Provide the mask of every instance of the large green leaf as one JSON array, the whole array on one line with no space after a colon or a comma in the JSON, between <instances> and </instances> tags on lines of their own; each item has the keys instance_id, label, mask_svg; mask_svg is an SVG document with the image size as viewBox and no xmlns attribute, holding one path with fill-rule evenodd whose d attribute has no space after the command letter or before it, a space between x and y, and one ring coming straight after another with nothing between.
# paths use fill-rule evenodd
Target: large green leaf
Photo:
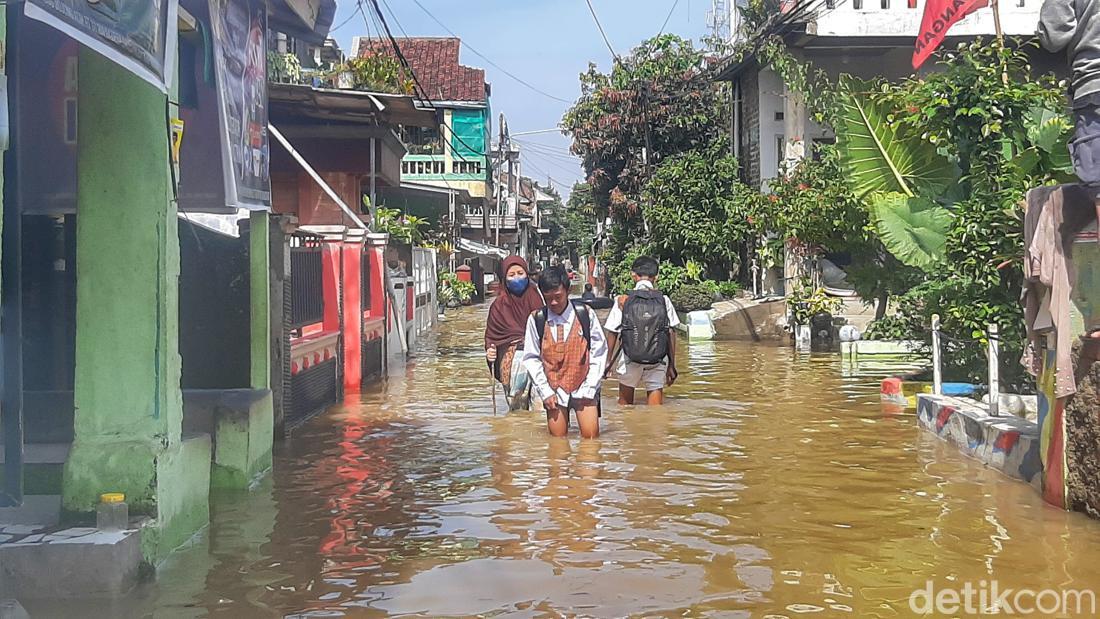
<instances>
[{"instance_id":1,"label":"large green leaf","mask_svg":"<svg viewBox=\"0 0 1100 619\"><path fill-rule=\"evenodd\" d=\"M910 197L896 193L875 193L870 198L872 220L884 247L900 261L909 266L926 269L936 263L943 257L946 244L946 236L951 225L953 216L949 210L926 198L920 197Z\"/></svg>"},{"instance_id":2,"label":"large green leaf","mask_svg":"<svg viewBox=\"0 0 1100 619\"><path fill-rule=\"evenodd\" d=\"M1036 107L1029 110L1024 120L1025 128L1029 141L1034 145L1046 152L1052 154L1067 153L1067 143L1072 134L1073 126L1065 115L1042 107Z\"/></svg>"},{"instance_id":3,"label":"large green leaf","mask_svg":"<svg viewBox=\"0 0 1100 619\"><path fill-rule=\"evenodd\" d=\"M954 180L954 168L947 159L938 153L934 145L918 136L911 134L903 125L889 121L888 117L891 112L869 95L870 87L865 83L851 77L842 79L842 110L837 137L843 164L851 178L857 195L864 196L876 192L895 192L910 196L917 195L918 191L938 194Z\"/></svg>"}]
</instances>

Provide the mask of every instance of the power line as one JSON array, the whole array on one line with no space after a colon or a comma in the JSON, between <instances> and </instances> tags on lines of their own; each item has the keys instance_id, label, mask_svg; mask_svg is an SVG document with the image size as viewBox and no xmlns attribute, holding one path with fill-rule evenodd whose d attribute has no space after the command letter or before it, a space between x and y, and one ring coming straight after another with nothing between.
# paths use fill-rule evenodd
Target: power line
<instances>
[{"instance_id":1,"label":"power line","mask_svg":"<svg viewBox=\"0 0 1100 619\"><path fill-rule=\"evenodd\" d=\"M496 63L469 44L442 22L433 14L418 0L412 0L416 5L441 27L450 34L459 39L460 43L483 60L509 77L535 92L553 100L568 104L572 104L575 102L558 97L543 90L522 79Z\"/></svg>"},{"instance_id":2,"label":"power line","mask_svg":"<svg viewBox=\"0 0 1100 619\"><path fill-rule=\"evenodd\" d=\"M358 4L356 10L351 13L345 20L338 25L334 27L330 28L329 32L333 32L340 29L346 25L355 18L358 13L362 11L362 6ZM369 30L368 35L369 37Z\"/></svg>"},{"instance_id":3,"label":"power line","mask_svg":"<svg viewBox=\"0 0 1100 619\"><path fill-rule=\"evenodd\" d=\"M679 0L675 0L657 36L658 37L662 36L667 26L679 3Z\"/></svg>"},{"instance_id":4,"label":"power line","mask_svg":"<svg viewBox=\"0 0 1100 619\"><path fill-rule=\"evenodd\" d=\"M538 153L528 152L523 154L528 157L535 157L548 166L555 167L564 172L573 173L579 172L581 168L579 162L572 162L572 168L565 163L556 161Z\"/></svg>"},{"instance_id":5,"label":"power line","mask_svg":"<svg viewBox=\"0 0 1100 619\"><path fill-rule=\"evenodd\" d=\"M567 157L553 153L528 148L528 145L523 145L524 153L529 155L538 156L548 161L554 162L564 166L580 166L581 162L580 159Z\"/></svg>"},{"instance_id":6,"label":"power line","mask_svg":"<svg viewBox=\"0 0 1100 619\"><path fill-rule=\"evenodd\" d=\"M529 147L560 156L571 158L576 156L568 150L561 148L536 142L514 139L512 140L525 147Z\"/></svg>"},{"instance_id":7,"label":"power line","mask_svg":"<svg viewBox=\"0 0 1100 619\"><path fill-rule=\"evenodd\" d=\"M378 0L370 0L376 14L395 53L399 62L412 78L418 92L414 94L426 107L433 107L427 91L422 85L411 65L402 52L399 44L393 34L379 4ZM471 151L479 156L488 158L487 153L472 146L454 131L452 126L441 120L440 124L448 129L450 136ZM404 29L390 8L390 15L404 34ZM469 161L466 157L452 148L454 155L465 162ZM364 0L358 0L359 5L362 6Z\"/></svg>"},{"instance_id":8,"label":"power line","mask_svg":"<svg viewBox=\"0 0 1100 619\"><path fill-rule=\"evenodd\" d=\"M619 57L612 46L592 4L591 0L585 0L597 27L614 60L618 61Z\"/></svg>"}]
</instances>

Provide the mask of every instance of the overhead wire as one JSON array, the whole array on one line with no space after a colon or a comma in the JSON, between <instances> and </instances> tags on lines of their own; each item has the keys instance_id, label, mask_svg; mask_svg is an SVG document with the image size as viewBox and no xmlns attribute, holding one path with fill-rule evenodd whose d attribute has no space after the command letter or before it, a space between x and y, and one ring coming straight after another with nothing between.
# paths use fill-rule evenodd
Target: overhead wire
<instances>
[{"instance_id":1,"label":"overhead wire","mask_svg":"<svg viewBox=\"0 0 1100 619\"><path fill-rule=\"evenodd\" d=\"M495 62L487 56L479 51L464 40L435 16L418 0L412 0L416 5L442 28L450 34L460 40L461 44L483 60L509 77L533 91L550 99L567 104L571 104L575 102L551 94L537 87L509 71Z\"/></svg>"},{"instance_id":2,"label":"overhead wire","mask_svg":"<svg viewBox=\"0 0 1100 619\"><path fill-rule=\"evenodd\" d=\"M657 35L658 38L663 35L666 28L667 28L668 24L678 5L680 0L675 0L671 8L662 25L660 30Z\"/></svg>"},{"instance_id":3,"label":"overhead wire","mask_svg":"<svg viewBox=\"0 0 1100 619\"><path fill-rule=\"evenodd\" d=\"M343 21L338 25L330 28L329 32L334 32L342 28L350 22L362 11L362 5L357 5L356 9ZM368 34L369 37L369 31Z\"/></svg>"},{"instance_id":4,"label":"overhead wire","mask_svg":"<svg viewBox=\"0 0 1100 619\"><path fill-rule=\"evenodd\" d=\"M579 161L579 157L573 155L561 150L556 150L539 144L524 142L516 142L524 149L539 153L545 156L572 163Z\"/></svg>"},{"instance_id":5,"label":"overhead wire","mask_svg":"<svg viewBox=\"0 0 1100 619\"><path fill-rule=\"evenodd\" d=\"M598 29L614 60L617 62L620 59L618 55L611 44L609 39L599 19L591 0L585 0L592 16Z\"/></svg>"},{"instance_id":6,"label":"overhead wire","mask_svg":"<svg viewBox=\"0 0 1100 619\"><path fill-rule=\"evenodd\" d=\"M393 34L379 4L379 0L370 0L372 7L399 62L415 84L414 95L425 107L434 107L430 99L430 95L421 83L415 71L403 53L399 44ZM472 146L456 133L451 125L441 119L440 124L447 128L451 137L471 151L479 156L487 158L490 157L484 150L480 150ZM465 156L455 150L453 154L464 162L471 162ZM404 31L392 10L387 4L387 8L399 28ZM358 4L362 6L364 0L357 0Z\"/></svg>"},{"instance_id":7,"label":"overhead wire","mask_svg":"<svg viewBox=\"0 0 1100 619\"><path fill-rule=\"evenodd\" d=\"M557 168L560 171L572 174L575 174L581 171L579 162L574 162L572 170L565 162L558 162L535 153L528 152L520 155L535 158L540 162L548 166Z\"/></svg>"}]
</instances>

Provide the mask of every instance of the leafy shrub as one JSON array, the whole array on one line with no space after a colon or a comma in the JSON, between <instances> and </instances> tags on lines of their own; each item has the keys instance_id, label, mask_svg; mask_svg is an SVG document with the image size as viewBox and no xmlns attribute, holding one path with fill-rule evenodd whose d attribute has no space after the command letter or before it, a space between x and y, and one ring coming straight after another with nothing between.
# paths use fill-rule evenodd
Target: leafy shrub
<instances>
[{"instance_id":1,"label":"leafy shrub","mask_svg":"<svg viewBox=\"0 0 1100 619\"><path fill-rule=\"evenodd\" d=\"M725 299L732 299L737 297L742 291L742 287L740 283L735 281L723 281L717 283L717 289L719 294Z\"/></svg>"},{"instance_id":2,"label":"leafy shrub","mask_svg":"<svg viewBox=\"0 0 1100 619\"><path fill-rule=\"evenodd\" d=\"M803 282L801 286L795 289L788 297L788 303L794 324L802 325L809 324L812 317L821 313L827 313L832 314L838 311L843 305L843 301L839 298L829 296L823 288L812 288L808 282Z\"/></svg>"},{"instance_id":3,"label":"leafy shrub","mask_svg":"<svg viewBox=\"0 0 1100 619\"><path fill-rule=\"evenodd\" d=\"M683 312L706 310L710 309L716 298L717 292L717 284L712 281L690 283L679 286L674 292L669 295L676 309Z\"/></svg>"},{"instance_id":4,"label":"leafy shrub","mask_svg":"<svg viewBox=\"0 0 1100 619\"><path fill-rule=\"evenodd\" d=\"M882 318L871 323L866 331L861 338L865 340L905 340L911 338L913 334L912 328L905 316L893 315Z\"/></svg>"},{"instance_id":5,"label":"leafy shrub","mask_svg":"<svg viewBox=\"0 0 1100 619\"><path fill-rule=\"evenodd\" d=\"M439 293L440 299L445 301L448 296L452 294L460 303L466 303L472 300L473 296L476 292L476 288L473 283L458 279L457 275L453 273L442 273L439 278Z\"/></svg>"}]
</instances>

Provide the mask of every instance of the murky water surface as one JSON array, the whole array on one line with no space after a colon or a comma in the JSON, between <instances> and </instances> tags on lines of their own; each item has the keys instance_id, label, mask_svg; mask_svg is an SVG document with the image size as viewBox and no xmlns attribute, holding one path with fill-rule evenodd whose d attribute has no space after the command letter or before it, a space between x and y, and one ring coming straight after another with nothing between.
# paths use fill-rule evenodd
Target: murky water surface
<instances>
[{"instance_id":1,"label":"murky water surface","mask_svg":"<svg viewBox=\"0 0 1100 619\"><path fill-rule=\"evenodd\" d=\"M681 379L665 408L623 410L606 401L600 440L551 440L538 413L492 414L489 379L479 349L484 309L454 314L388 382L314 420L277 449L275 475L252 494L216 496L209 532L162 567L157 581L110 611L115 614L178 617L492 616L909 617L909 594L931 580L939 587L996 580L1004 587L1100 588L1100 523L1046 507L1031 488L985 469L918 430L912 415L890 416L880 411L876 384L871 378L844 378L837 356L798 357L788 349L736 343L681 344Z\"/></svg>"}]
</instances>

